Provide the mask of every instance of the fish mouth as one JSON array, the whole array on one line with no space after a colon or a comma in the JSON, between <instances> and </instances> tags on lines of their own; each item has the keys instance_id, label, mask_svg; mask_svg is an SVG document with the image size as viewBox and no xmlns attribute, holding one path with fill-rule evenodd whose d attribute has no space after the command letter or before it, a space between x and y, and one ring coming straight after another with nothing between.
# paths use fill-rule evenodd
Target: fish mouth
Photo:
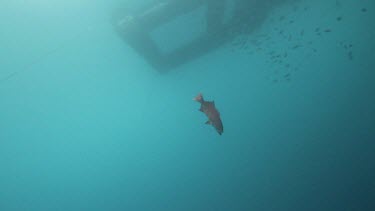
<instances>
[{"instance_id":1,"label":"fish mouth","mask_svg":"<svg viewBox=\"0 0 375 211\"><path fill-rule=\"evenodd\" d=\"M198 101L198 102L202 101L203 97L201 93L200 93L195 97L193 99L194 101Z\"/></svg>"}]
</instances>

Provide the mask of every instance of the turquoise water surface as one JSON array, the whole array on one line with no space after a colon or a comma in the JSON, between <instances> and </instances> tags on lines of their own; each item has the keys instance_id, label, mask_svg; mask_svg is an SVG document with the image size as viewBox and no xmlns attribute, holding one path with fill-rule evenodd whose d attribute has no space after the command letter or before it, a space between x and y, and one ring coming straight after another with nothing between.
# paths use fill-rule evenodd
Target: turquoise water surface
<instances>
[{"instance_id":1,"label":"turquoise water surface","mask_svg":"<svg viewBox=\"0 0 375 211\"><path fill-rule=\"evenodd\" d=\"M135 8L156 1L116 0L65 0L0 0L0 211L88 210L111 211L123 210L136 211L232 211L306 211L375 210L375 2L370 0L309 0L286 1L273 7L250 33L242 34L213 51L163 74L154 69L115 32L111 19L112 11L121 6ZM200 91L207 100L214 100L224 124L224 133L220 136L210 125L205 125L206 117L198 110L200 105L192 100ZM171 32L159 40L166 50L181 34L187 37L198 32L182 25L176 25L178 33Z\"/></svg>"}]
</instances>

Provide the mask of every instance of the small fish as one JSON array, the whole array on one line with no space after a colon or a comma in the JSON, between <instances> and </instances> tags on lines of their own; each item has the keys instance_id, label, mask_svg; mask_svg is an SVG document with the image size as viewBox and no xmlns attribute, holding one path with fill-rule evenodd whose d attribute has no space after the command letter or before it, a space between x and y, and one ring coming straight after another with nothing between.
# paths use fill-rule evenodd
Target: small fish
<instances>
[{"instance_id":1,"label":"small fish","mask_svg":"<svg viewBox=\"0 0 375 211\"><path fill-rule=\"evenodd\" d=\"M292 49L296 49L300 47L300 45L296 45L292 47Z\"/></svg>"},{"instance_id":2,"label":"small fish","mask_svg":"<svg viewBox=\"0 0 375 211\"><path fill-rule=\"evenodd\" d=\"M353 54L351 50L348 54L348 58L351 60L353 60Z\"/></svg>"},{"instance_id":3,"label":"small fish","mask_svg":"<svg viewBox=\"0 0 375 211\"><path fill-rule=\"evenodd\" d=\"M341 21L342 20L342 16L341 18L340 16L336 18L337 21Z\"/></svg>"},{"instance_id":4,"label":"small fish","mask_svg":"<svg viewBox=\"0 0 375 211\"><path fill-rule=\"evenodd\" d=\"M201 105L199 111L205 113L208 118L208 119L205 124L209 124L213 126L219 134L220 136L223 132L223 125L221 120L219 111L216 109L214 101L206 101L203 99L203 95L200 93L192 100L194 100L200 103Z\"/></svg>"},{"instance_id":5,"label":"small fish","mask_svg":"<svg viewBox=\"0 0 375 211\"><path fill-rule=\"evenodd\" d=\"M367 9L366 8L362 8L361 11L363 12L367 12Z\"/></svg>"},{"instance_id":6,"label":"small fish","mask_svg":"<svg viewBox=\"0 0 375 211\"><path fill-rule=\"evenodd\" d=\"M327 29L323 32L327 32L328 33L332 31L329 29Z\"/></svg>"}]
</instances>

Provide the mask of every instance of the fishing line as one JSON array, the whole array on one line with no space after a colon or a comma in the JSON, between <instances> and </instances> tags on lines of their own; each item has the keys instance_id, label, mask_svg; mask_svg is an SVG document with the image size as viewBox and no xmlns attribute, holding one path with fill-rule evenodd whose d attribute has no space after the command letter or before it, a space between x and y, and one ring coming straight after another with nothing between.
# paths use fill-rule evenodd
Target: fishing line
<instances>
[{"instance_id":1,"label":"fishing line","mask_svg":"<svg viewBox=\"0 0 375 211\"><path fill-rule=\"evenodd\" d=\"M20 68L21 69L17 71L17 70L10 73L1 78L0 79L0 85L12 79L18 75L26 72L31 70L31 67L41 62L42 62L48 57L59 52L63 49L68 47L69 43L74 43L75 40L77 40L85 34L89 32L92 28L91 27L87 27L87 29L73 36L69 39L60 43L59 45L47 51L34 59L34 60ZM338 5L334 4L333 5L325 9L319 19L321 20L322 19L326 18L327 14L328 16L330 14L328 13ZM305 58L300 61L298 66L305 62L306 58ZM310 58L312 56L311 54L306 57ZM108 21L104 22L108 24ZM96 26L98 25L97 23Z\"/></svg>"},{"instance_id":2,"label":"fishing line","mask_svg":"<svg viewBox=\"0 0 375 211\"><path fill-rule=\"evenodd\" d=\"M12 72L6 76L0 79L0 84L6 81L7 81L21 73L27 72L32 66L37 64L40 62L41 62L47 57L57 52L67 45L64 44L66 44L65 42L54 48L41 55L35 59L31 62L25 65L21 68L20 69L22 70ZM71 39L68 41L72 41L76 39L77 39L78 35L77 37ZM66 42L68 42L67 40Z\"/></svg>"},{"instance_id":3,"label":"fishing line","mask_svg":"<svg viewBox=\"0 0 375 211\"><path fill-rule=\"evenodd\" d=\"M27 72L31 70L30 68L39 63L42 62L48 57L59 52L63 49L68 47L68 45L73 43L81 37L88 33L89 32L94 30L92 30L93 28L92 27L88 27L83 31L78 33L67 40L62 42L58 45L55 47L48 50L44 53L34 59L34 60L20 68L19 69L21 70L15 71L14 71L1 78L0 79L0 85L10 80L16 76L23 73ZM104 21L101 23L109 23ZM96 26L98 25L97 23Z\"/></svg>"}]
</instances>

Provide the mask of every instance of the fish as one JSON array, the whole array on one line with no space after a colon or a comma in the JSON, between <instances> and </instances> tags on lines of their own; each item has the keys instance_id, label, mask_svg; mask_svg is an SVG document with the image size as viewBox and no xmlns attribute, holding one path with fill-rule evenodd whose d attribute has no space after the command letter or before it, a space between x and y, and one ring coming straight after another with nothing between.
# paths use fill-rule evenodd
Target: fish
<instances>
[{"instance_id":1,"label":"fish","mask_svg":"<svg viewBox=\"0 0 375 211\"><path fill-rule=\"evenodd\" d=\"M205 124L207 124L211 125L215 128L219 135L222 135L223 131L224 131L222 122L219 111L217 109L214 101L205 101L202 94L200 93L192 100L199 102L201 105L199 111L203 112L208 118L208 119Z\"/></svg>"}]
</instances>

